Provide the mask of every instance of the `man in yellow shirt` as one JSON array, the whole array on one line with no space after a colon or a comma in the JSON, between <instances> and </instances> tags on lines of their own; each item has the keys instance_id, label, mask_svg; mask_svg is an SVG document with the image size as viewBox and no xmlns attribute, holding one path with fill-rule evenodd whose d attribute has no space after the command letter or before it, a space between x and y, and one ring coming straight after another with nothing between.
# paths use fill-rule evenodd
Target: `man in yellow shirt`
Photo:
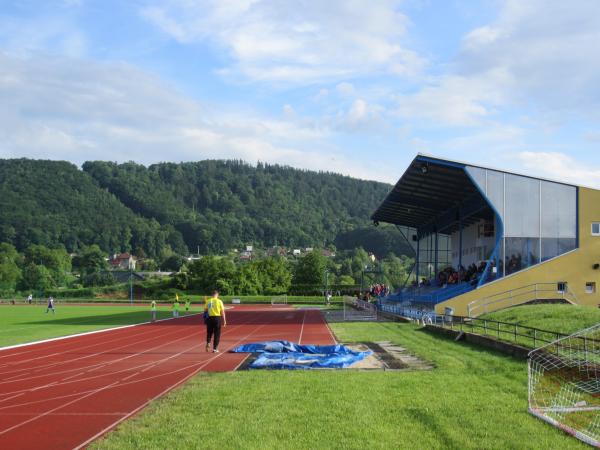
<instances>
[{"instance_id":1,"label":"man in yellow shirt","mask_svg":"<svg viewBox=\"0 0 600 450\"><path fill-rule=\"evenodd\" d=\"M218 348L221 332L221 326L226 327L226 320L225 309L223 303L219 298L219 292L215 290L211 298L207 301L205 309L208 315L206 323L207 327L207 337L206 352L210 351L210 346L211 340L214 335L213 346L213 353L219 353Z\"/></svg>"},{"instance_id":2,"label":"man in yellow shirt","mask_svg":"<svg viewBox=\"0 0 600 450\"><path fill-rule=\"evenodd\" d=\"M151 305L151 310L152 322L154 322L156 321L156 317L157 305L155 300L152 300Z\"/></svg>"},{"instance_id":3,"label":"man in yellow shirt","mask_svg":"<svg viewBox=\"0 0 600 450\"><path fill-rule=\"evenodd\" d=\"M177 298L173 304L172 306L173 312L173 318L177 318L179 317L179 313L180 305L178 298Z\"/></svg>"}]
</instances>

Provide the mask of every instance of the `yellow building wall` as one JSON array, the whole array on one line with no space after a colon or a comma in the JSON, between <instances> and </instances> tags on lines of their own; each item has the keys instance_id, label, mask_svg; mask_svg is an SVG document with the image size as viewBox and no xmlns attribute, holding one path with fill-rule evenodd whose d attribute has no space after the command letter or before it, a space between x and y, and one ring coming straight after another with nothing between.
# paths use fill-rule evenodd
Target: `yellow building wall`
<instances>
[{"instance_id":1,"label":"yellow building wall","mask_svg":"<svg viewBox=\"0 0 600 450\"><path fill-rule=\"evenodd\" d=\"M467 306L470 302L531 284L547 282L567 282L569 291L573 292L577 297L579 304L594 306L600 305L600 269L593 269L593 265L600 262L600 236L591 236L591 222L600 222L600 190L579 187L579 248L569 253L508 276L499 280L492 282L472 291L436 305L436 313L443 313L445 307L453 307L455 315L467 316ZM585 293L586 282L596 282L596 292L592 294Z\"/></svg>"}]
</instances>

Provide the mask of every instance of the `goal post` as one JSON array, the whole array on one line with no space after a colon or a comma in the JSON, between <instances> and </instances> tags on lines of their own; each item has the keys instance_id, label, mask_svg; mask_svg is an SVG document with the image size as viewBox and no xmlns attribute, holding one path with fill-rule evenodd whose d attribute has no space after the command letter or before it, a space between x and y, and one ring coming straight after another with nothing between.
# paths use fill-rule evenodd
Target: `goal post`
<instances>
[{"instance_id":1,"label":"goal post","mask_svg":"<svg viewBox=\"0 0 600 450\"><path fill-rule=\"evenodd\" d=\"M528 397L529 412L541 419L565 431L586 443L595 446L600 446L600 323L566 337L558 339L529 353L528 366Z\"/></svg>"},{"instance_id":2,"label":"goal post","mask_svg":"<svg viewBox=\"0 0 600 450\"><path fill-rule=\"evenodd\" d=\"M271 305L286 305L288 304L288 300L287 295L283 295L279 296L276 296L271 298Z\"/></svg>"}]
</instances>

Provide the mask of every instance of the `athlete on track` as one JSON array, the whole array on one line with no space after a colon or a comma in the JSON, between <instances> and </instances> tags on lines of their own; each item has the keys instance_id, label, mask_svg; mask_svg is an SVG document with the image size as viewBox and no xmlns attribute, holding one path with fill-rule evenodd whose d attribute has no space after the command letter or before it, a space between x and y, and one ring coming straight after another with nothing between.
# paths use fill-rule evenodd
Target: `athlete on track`
<instances>
[{"instance_id":1,"label":"athlete on track","mask_svg":"<svg viewBox=\"0 0 600 450\"><path fill-rule=\"evenodd\" d=\"M151 303L151 311L152 321L153 323L156 319L156 315L157 307L156 302L154 299Z\"/></svg>"},{"instance_id":2,"label":"athlete on track","mask_svg":"<svg viewBox=\"0 0 600 450\"><path fill-rule=\"evenodd\" d=\"M215 290L212 296L208 301L206 305L206 309L208 316L206 323L207 327L207 337L206 352L210 351L211 338L214 336L213 345L213 353L219 353L218 346L220 341L221 327L226 327L226 320L225 309L223 303L218 297L219 292Z\"/></svg>"},{"instance_id":3,"label":"athlete on track","mask_svg":"<svg viewBox=\"0 0 600 450\"><path fill-rule=\"evenodd\" d=\"M172 309L173 307L173 316L174 318L178 318L179 317L179 313L180 305L178 298L177 298L173 304Z\"/></svg>"}]
</instances>

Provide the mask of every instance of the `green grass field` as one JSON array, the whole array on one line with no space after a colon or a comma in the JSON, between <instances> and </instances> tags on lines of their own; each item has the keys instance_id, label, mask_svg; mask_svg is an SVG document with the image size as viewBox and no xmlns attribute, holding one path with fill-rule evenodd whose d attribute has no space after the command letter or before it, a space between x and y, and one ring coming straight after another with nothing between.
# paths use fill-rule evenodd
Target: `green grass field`
<instances>
[{"instance_id":1,"label":"green grass field","mask_svg":"<svg viewBox=\"0 0 600 450\"><path fill-rule=\"evenodd\" d=\"M95 303L93 304L113 303L128 304L130 301L126 298L109 298L105 297L90 298L62 297L58 294L55 298L62 303ZM243 304L270 304L273 298L279 296L253 295L242 296L236 295L219 296L226 303L231 303L232 299L240 299ZM311 305L318 304L325 305L325 298L322 296L297 296L289 295L287 298L289 304L307 304ZM189 297L194 303L201 304L206 296L195 294L180 294L180 299ZM6 298L0 299L0 304L3 303L9 304L12 300L16 300L18 304L25 304L25 296L23 295L16 298ZM343 300L343 296L333 296L330 303L341 304ZM133 304L147 304L152 300L148 299L141 300L135 299ZM46 305L46 298L40 299L33 299L38 305ZM156 300L162 302L173 301L174 299L168 300Z\"/></svg>"},{"instance_id":2,"label":"green grass field","mask_svg":"<svg viewBox=\"0 0 600 450\"><path fill-rule=\"evenodd\" d=\"M202 373L190 380L186 385L151 405L138 416L124 423L102 440L91 446L96 449L232 448L237 449L260 449L275 448L298 449L332 448L347 449L382 448L424 449L428 448L453 449L564 449L587 448L582 444L527 413L527 372L525 363L484 349L460 343L420 330L413 324L383 323L333 324L334 331L343 342L390 340L435 363L436 369L427 372L357 371L253 371L229 373Z\"/></svg>"},{"instance_id":3,"label":"green grass field","mask_svg":"<svg viewBox=\"0 0 600 450\"><path fill-rule=\"evenodd\" d=\"M0 306L0 346L29 342L48 338L68 335L118 326L149 321L150 315L149 306L80 306L57 304L55 316L51 313L45 314L46 306L34 305L24 305L14 306L4 305ZM170 317L171 313L167 306L159 306L157 318ZM194 312L199 312L201 308L197 306L193 308Z\"/></svg>"},{"instance_id":4,"label":"green grass field","mask_svg":"<svg viewBox=\"0 0 600 450\"><path fill-rule=\"evenodd\" d=\"M481 316L481 318L487 318L499 321L514 323L561 333L569 334L596 324L600 322L600 308L563 304L540 304L536 305L527 305L510 308Z\"/></svg>"}]
</instances>

